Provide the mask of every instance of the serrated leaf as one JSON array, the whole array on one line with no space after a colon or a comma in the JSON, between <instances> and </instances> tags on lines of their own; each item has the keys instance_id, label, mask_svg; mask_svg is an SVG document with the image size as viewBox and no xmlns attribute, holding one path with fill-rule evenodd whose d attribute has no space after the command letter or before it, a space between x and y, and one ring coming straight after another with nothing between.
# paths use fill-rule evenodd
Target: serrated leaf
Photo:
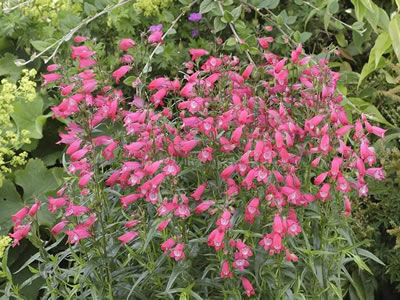
<instances>
[{"instance_id":1,"label":"serrated leaf","mask_svg":"<svg viewBox=\"0 0 400 300\"><path fill-rule=\"evenodd\" d=\"M0 76L9 76L10 79L15 82L19 79L23 68L20 66L16 66L14 62L18 58L10 53L6 53L1 59L0 57Z\"/></svg>"},{"instance_id":2,"label":"serrated leaf","mask_svg":"<svg viewBox=\"0 0 400 300\"><path fill-rule=\"evenodd\" d=\"M9 180L5 179L1 188L0 189L0 201L1 205L0 214L0 235L4 235L8 233L10 228L12 227L11 216L12 215L22 208L23 208L24 204L19 194L16 189L14 184Z\"/></svg>"},{"instance_id":3,"label":"serrated leaf","mask_svg":"<svg viewBox=\"0 0 400 300\"><path fill-rule=\"evenodd\" d=\"M50 191L54 190L59 187L60 183L60 178L58 178L59 174L54 171L46 169L44 162L39 159L30 159L27 164L23 170L19 170L15 172L16 183L23 188L24 193L23 197L25 201L31 200L34 198L38 198L45 201L46 197L45 194Z\"/></svg>"},{"instance_id":4,"label":"serrated leaf","mask_svg":"<svg viewBox=\"0 0 400 300\"><path fill-rule=\"evenodd\" d=\"M399 61L400 61L400 14L396 14L392 19L389 24L389 32L393 47L394 50Z\"/></svg>"},{"instance_id":5,"label":"serrated leaf","mask_svg":"<svg viewBox=\"0 0 400 300\"><path fill-rule=\"evenodd\" d=\"M39 139L43 138L42 131L43 127L49 115L42 115L43 111L43 102L42 98L38 96L32 102L26 101L19 99L13 103L14 110L11 115L17 126L19 131L24 130L28 130L29 132L28 138Z\"/></svg>"}]
</instances>

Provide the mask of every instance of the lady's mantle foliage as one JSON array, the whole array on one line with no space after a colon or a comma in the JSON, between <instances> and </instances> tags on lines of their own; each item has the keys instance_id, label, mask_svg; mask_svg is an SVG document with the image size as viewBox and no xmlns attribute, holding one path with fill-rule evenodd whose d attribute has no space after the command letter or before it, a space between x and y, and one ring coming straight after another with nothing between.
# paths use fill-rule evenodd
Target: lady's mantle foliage
<instances>
[{"instance_id":1,"label":"lady's mantle foliage","mask_svg":"<svg viewBox=\"0 0 400 300\"><path fill-rule=\"evenodd\" d=\"M52 229L52 234L60 234L64 229L71 244L89 241L103 234L95 229L102 210L95 202L99 188L122 191L119 208L133 214L121 228L123 234L117 237L123 246L140 237L140 230L132 231L132 227L151 226L137 211L147 202L155 207L158 229L170 238L160 243L161 250L176 261L187 258L190 238L176 225L199 214L214 225L208 233L207 244L216 251L221 259L221 278L236 278L241 280L245 292L249 297L255 293L252 285L242 272L249 266L257 246L252 245L248 235L239 234L234 230L246 228L263 236L256 242L271 255L285 255L286 260L296 262L298 258L288 247L287 241L296 237L303 229L295 213L315 201L336 201L341 204L344 215L349 217L351 210L349 198L367 196L366 175L381 181L384 177L382 168L373 167L376 157L367 137L372 134L384 138L384 130L370 124L364 116L351 124L341 104L342 96L335 90L339 74L329 70L327 60L312 61L309 56L304 56L301 45L293 51L290 58L278 56L266 50L273 40L266 37L259 40L266 61L260 66L242 66L236 57L214 57L202 49L190 49L193 63L187 63L191 73L182 80L158 77L147 86L151 98L143 99L136 94L129 108L126 96L110 81L100 81L96 65L95 53L86 46L73 47L72 57L79 61L79 73L69 79L54 72L43 76L46 84L54 81L59 83L64 100L52 109L56 117L73 119L59 141L68 146L66 153L69 157L68 172L73 179L58 192L58 197L49 197L49 211L63 217ZM19 225L12 235L15 244L29 232L29 224L21 225L26 209L16 217ZM132 58L125 61L110 77L117 83L132 70ZM199 170L197 186L192 187L181 174L194 166ZM110 135L93 134L107 123L124 130ZM132 39L122 39L120 49L124 52L136 45ZM99 160L109 162L107 172L99 175ZM72 196L78 187L81 191L81 197ZM160 43L162 39L156 38L147 42ZM103 183L99 181L99 176L106 176ZM263 226L251 226L258 221ZM200 67L197 71L194 66L200 62ZM317 173L312 180L310 172Z\"/></svg>"}]
</instances>

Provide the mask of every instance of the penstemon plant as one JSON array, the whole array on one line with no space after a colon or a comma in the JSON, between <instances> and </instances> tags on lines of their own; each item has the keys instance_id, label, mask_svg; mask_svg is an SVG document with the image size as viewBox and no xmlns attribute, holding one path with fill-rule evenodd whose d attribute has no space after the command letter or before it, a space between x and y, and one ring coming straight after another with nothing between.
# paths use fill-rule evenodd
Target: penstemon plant
<instances>
[{"instance_id":1,"label":"penstemon plant","mask_svg":"<svg viewBox=\"0 0 400 300\"><path fill-rule=\"evenodd\" d=\"M131 84L135 91L133 98L117 84L132 70L133 58L125 52L136 45L132 39L120 40L121 66L109 76L101 67L101 60L86 44L73 47L72 58L78 60L77 67L49 66L44 85L58 83L64 100L52 109L55 116L69 123L59 142L67 145L64 164L67 175L65 185L54 195L48 198L48 209L59 220L51 230L56 242L42 240L35 217L39 204L25 208L14 215L13 247L27 235L40 252L26 263L34 273L44 279L43 298L144 299L172 299L178 294L181 299L240 299L244 295L261 299L325 299L342 298L347 291L346 282L355 285L345 265L353 261L361 268L369 270L360 256L376 258L353 241L346 219L351 213L350 198L367 196L366 175L381 181L384 176L382 168L374 167L376 155L368 140L370 135L384 136L385 130L370 124L364 114L354 125L341 104L344 97L335 89L339 74L329 69L327 60L304 55L301 44L293 51L290 58L277 56L267 50L273 38L265 37L258 40L264 60L258 65L240 63L236 56L212 56L204 49L190 49L191 61L187 62L183 80L158 77L145 86L139 78ZM149 43L160 44L162 33L155 30ZM74 37L77 43L85 43L85 37Z\"/></svg>"}]
</instances>

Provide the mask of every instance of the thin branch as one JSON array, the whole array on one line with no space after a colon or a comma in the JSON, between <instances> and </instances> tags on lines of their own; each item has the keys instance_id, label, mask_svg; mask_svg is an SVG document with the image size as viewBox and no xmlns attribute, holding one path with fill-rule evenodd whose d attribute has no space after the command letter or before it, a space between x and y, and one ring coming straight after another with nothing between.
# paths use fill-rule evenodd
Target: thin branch
<instances>
[{"instance_id":1,"label":"thin branch","mask_svg":"<svg viewBox=\"0 0 400 300\"><path fill-rule=\"evenodd\" d=\"M228 22L232 32L234 34L235 38L240 45L242 43L240 38L237 33L233 24L231 23L233 22ZM249 52L246 50L245 52L249 60L253 65L255 64ZM218 5L220 10L223 15L225 14L223 7L220 0L219 2L218 0Z\"/></svg>"},{"instance_id":2,"label":"thin branch","mask_svg":"<svg viewBox=\"0 0 400 300\"><path fill-rule=\"evenodd\" d=\"M293 31L286 23L285 25L290 32L290 34L285 32L278 23L271 18L267 15L260 12L260 9L253 5L248 3L243 3L242 1L242 4L247 6L254 10L255 12L272 24L286 37L293 47L297 44L291 37ZM266 9L270 15L271 15L276 19L277 17L272 11L267 8Z\"/></svg>"},{"instance_id":3,"label":"thin branch","mask_svg":"<svg viewBox=\"0 0 400 300\"><path fill-rule=\"evenodd\" d=\"M68 33L58 40L46 48L38 54L33 54L29 60L25 62L17 61L14 63L18 66L23 66L28 64L32 62L37 58L41 56L52 48L56 47L52 54L48 58L43 61L47 64L56 54L62 43L69 40L80 28L88 24L102 15L110 12L115 9L135 0L124 0L112 6L107 7L102 11L93 16L86 19L75 27L71 29Z\"/></svg>"},{"instance_id":4,"label":"thin branch","mask_svg":"<svg viewBox=\"0 0 400 300\"><path fill-rule=\"evenodd\" d=\"M342 21L334 16L327 10L327 12L326 12L331 18L352 30L356 31L358 33L362 36L366 29L363 30L363 31L355 29L350 25ZM321 9L306 1L304 1L304 5L305 4L318 11L321 11Z\"/></svg>"},{"instance_id":5,"label":"thin branch","mask_svg":"<svg viewBox=\"0 0 400 300\"><path fill-rule=\"evenodd\" d=\"M169 33L173 28L182 16L184 16L189 9L196 3L199 1L197 0L195 0L173 21L168 29L163 35L161 39L164 40L164 39ZM144 67L138 77L138 78L142 78L141 77L145 71L146 69L147 71L150 66L150 64L152 59L159 47L160 47L161 43L160 44L159 42L150 55Z\"/></svg>"},{"instance_id":6,"label":"thin branch","mask_svg":"<svg viewBox=\"0 0 400 300\"><path fill-rule=\"evenodd\" d=\"M35 0L30 0L20 3L19 4L12 7L6 8L3 9L3 12L7 14L8 13L9 13L14 10L18 8L26 5L34 1Z\"/></svg>"}]
</instances>

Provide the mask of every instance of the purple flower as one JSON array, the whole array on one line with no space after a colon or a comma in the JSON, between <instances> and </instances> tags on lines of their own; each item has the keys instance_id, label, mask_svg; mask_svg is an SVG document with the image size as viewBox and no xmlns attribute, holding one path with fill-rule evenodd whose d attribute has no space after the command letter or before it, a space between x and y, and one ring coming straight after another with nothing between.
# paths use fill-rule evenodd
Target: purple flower
<instances>
[{"instance_id":1,"label":"purple flower","mask_svg":"<svg viewBox=\"0 0 400 300\"><path fill-rule=\"evenodd\" d=\"M154 25L150 26L149 31L152 32L161 31L163 27L163 25L161 24L157 24L159 25Z\"/></svg>"},{"instance_id":2,"label":"purple flower","mask_svg":"<svg viewBox=\"0 0 400 300\"><path fill-rule=\"evenodd\" d=\"M189 21L196 22L200 21L202 18L202 14L200 13L192 13L188 18Z\"/></svg>"},{"instance_id":3,"label":"purple flower","mask_svg":"<svg viewBox=\"0 0 400 300\"><path fill-rule=\"evenodd\" d=\"M198 36L199 33L198 30L193 30L191 34L192 34L192 37L194 37Z\"/></svg>"}]
</instances>

